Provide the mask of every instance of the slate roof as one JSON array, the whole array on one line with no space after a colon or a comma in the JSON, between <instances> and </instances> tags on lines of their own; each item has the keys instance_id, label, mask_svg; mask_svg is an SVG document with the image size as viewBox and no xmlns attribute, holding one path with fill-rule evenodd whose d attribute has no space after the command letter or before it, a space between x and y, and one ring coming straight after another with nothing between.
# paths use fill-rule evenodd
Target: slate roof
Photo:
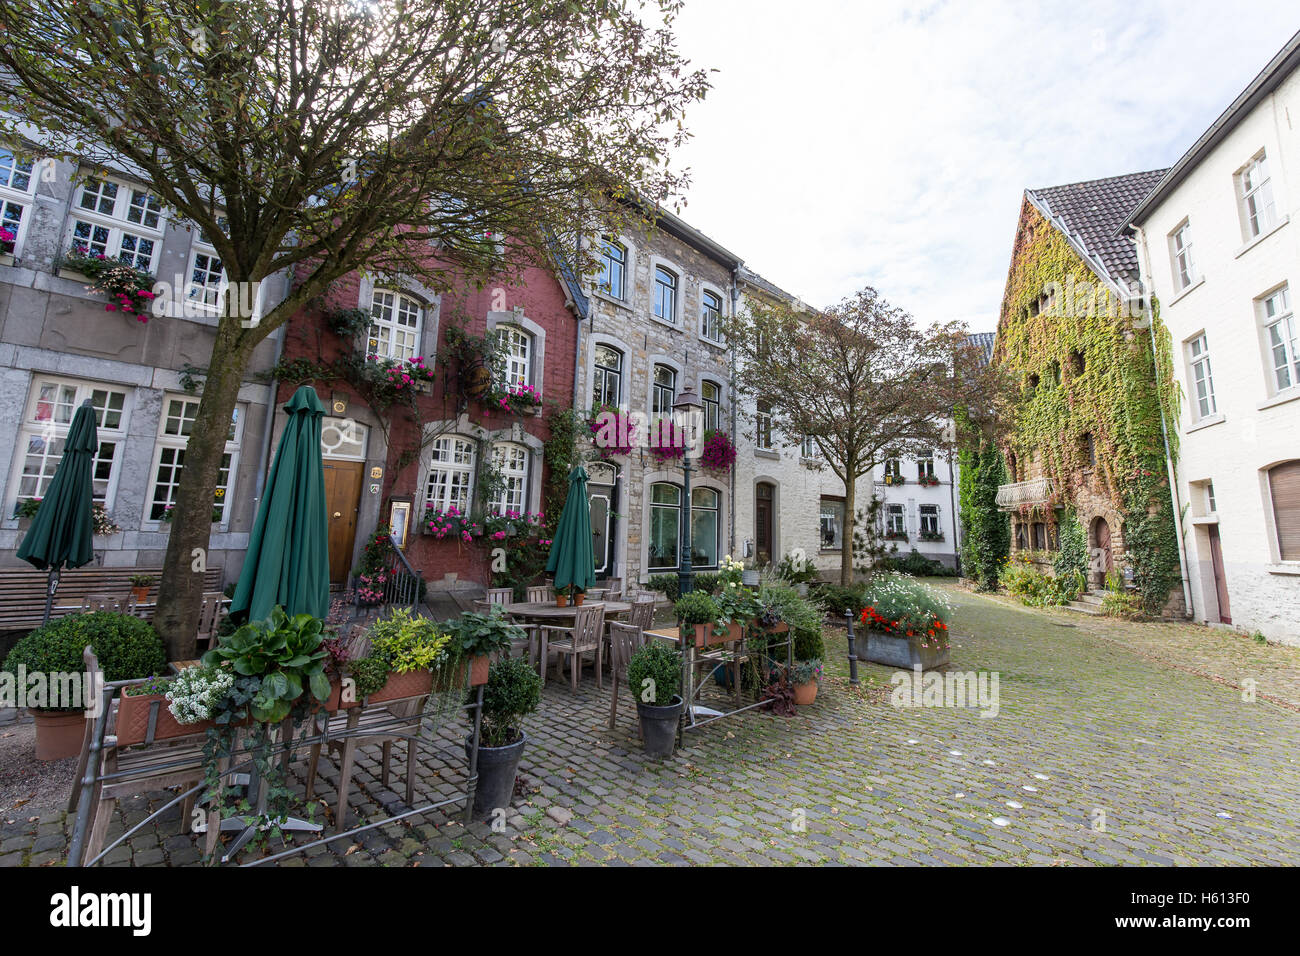
<instances>
[{"instance_id":1,"label":"slate roof","mask_svg":"<svg viewBox=\"0 0 1300 956\"><path fill-rule=\"evenodd\" d=\"M1105 272L1104 277L1124 286L1139 278L1139 267L1135 245L1130 237L1119 234L1131 213L1161 180L1168 170L1162 169L1058 186L1026 190L1026 194L1066 236L1082 247Z\"/></svg>"},{"instance_id":2,"label":"slate roof","mask_svg":"<svg viewBox=\"0 0 1300 956\"><path fill-rule=\"evenodd\" d=\"M995 344L995 333L991 332L971 333L966 340L966 344L973 346L981 350L982 356L981 367L991 363Z\"/></svg>"}]
</instances>

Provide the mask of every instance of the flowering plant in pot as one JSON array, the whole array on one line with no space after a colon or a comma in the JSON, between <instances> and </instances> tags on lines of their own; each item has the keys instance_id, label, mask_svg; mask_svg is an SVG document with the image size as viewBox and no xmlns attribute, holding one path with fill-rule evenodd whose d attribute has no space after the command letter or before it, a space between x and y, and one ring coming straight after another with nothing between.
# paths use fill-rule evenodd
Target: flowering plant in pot
<instances>
[{"instance_id":1,"label":"flowering plant in pot","mask_svg":"<svg viewBox=\"0 0 1300 956\"><path fill-rule=\"evenodd\" d=\"M445 510L426 507L423 519L422 530L440 540L450 537L467 543L484 533L484 525L476 521L456 507L452 506Z\"/></svg>"},{"instance_id":2,"label":"flowering plant in pot","mask_svg":"<svg viewBox=\"0 0 1300 956\"><path fill-rule=\"evenodd\" d=\"M820 658L809 660L798 660L789 668L788 679L794 690L794 702L798 705L805 706L811 704L816 698L820 681L823 675L823 667Z\"/></svg>"},{"instance_id":3,"label":"flowering plant in pot","mask_svg":"<svg viewBox=\"0 0 1300 956\"><path fill-rule=\"evenodd\" d=\"M587 423L598 457L605 458L630 454L637 446L638 429L641 423L635 416L610 405L600 405L590 411Z\"/></svg>"},{"instance_id":4,"label":"flowering plant in pot","mask_svg":"<svg viewBox=\"0 0 1300 956\"><path fill-rule=\"evenodd\" d=\"M685 431L668 419L661 419L652 424L650 438L650 453L657 463L663 464L681 459L686 454L687 446Z\"/></svg>"},{"instance_id":5,"label":"flowering plant in pot","mask_svg":"<svg viewBox=\"0 0 1300 956\"><path fill-rule=\"evenodd\" d=\"M101 536L116 534L121 530L119 526L113 522L106 508L101 504L93 504L92 509L92 526L94 535Z\"/></svg>"},{"instance_id":6,"label":"flowering plant in pot","mask_svg":"<svg viewBox=\"0 0 1300 956\"><path fill-rule=\"evenodd\" d=\"M541 393L531 386L520 383L505 386L490 393L485 399L490 408L520 415L527 415L532 413L542 405Z\"/></svg>"},{"instance_id":7,"label":"flowering plant in pot","mask_svg":"<svg viewBox=\"0 0 1300 956\"><path fill-rule=\"evenodd\" d=\"M866 626L865 634L858 636L858 656L875 662L910 668L917 665L926 670L947 663L950 646L948 631L949 608L946 600L939 592L905 575L893 573L879 576L870 583L864 595L865 606L858 619Z\"/></svg>"},{"instance_id":8,"label":"flowering plant in pot","mask_svg":"<svg viewBox=\"0 0 1300 956\"><path fill-rule=\"evenodd\" d=\"M105 311L118 311L135 318L142 323L147 322L152 300L156 297L153 291L154 277L146 271L135 268L120 260L89 252L85 245L75 245L62 257L61 266L86 276L92 282L88 290L106 295L111 300L105 306Z\"/></svg>"},{"instance_id":9,"label":"flowering plant in pot","mask_svg":"<svg viewBox=\"0 0 1300 956\"><path fill-rule=\"evenodd\" d=\"M667 644L656 640L642 645L631 657L628 664L628 681L636 701L644 750L648 756L667 757L673 754L683 703L680 693L682 666L682 654Z\"/></svg>"},{"instance_id":10,"label":"flowering plant in pot","mask_svg":"<svg viewBox=\"0 0 1300 956\"><path fill-rule=\"evenodd\" d=\"M448 621L444 625L452 636L452 646L462 659L469 658L471 667L470 680L472 687L486 683L489 677L489 660L492 654L508 653L513 641L527 639L527 632L510 620L498 606L494 605L484 612L466 612Z\"/></svg>"},{"instance_id":11,"label":"flowering plant in pot","mask_svg":"<svg viewBox=\"0 0 1300 956\"><path fill-rule=\"evenodd\" d=\"M184 668L176 678L151 678L124 688L119 706L115 731L118 744L122 746L201 733L214 726L213 718L236 679L233 671L227 667L195 666Z\"/></svg>"},{"instance_id":12,"label":"flowering plant in pot","mask_svg":"<svg viewBox=\"0 0 1300 956\"><path fill-rule=\"evenodd\" d=\"M719 477L725 476L729 472L737 457L737 449L727 433L719 429L710 429L704 433L699 456L701 469Z\"/></svg>"},{"instance_id":13,"label":"flowering plant in pot","mask_svg":"<svg viewBox=\"0 0 1300 956\"><path fill-rule=\"evenodd\" d=\"M540 702L542 683L540 676L525 659L505 657L491 664L487 681L483 689L481 732L476 764L478 778L475 790L473 817L481 820L497 809L509 806L513 793L518 767L527 739L522 720L536 710ZM468 758L470 743L467 739L466 752Z\"/></svg>"},{"instance_id":14,"label":"flowering plant in pot","mask_svg":"<svg viewBox=\"0 0 1300 956\"><path fill-rule=\"evenodd\" d=\"M51 760L77 755L81 748L86 710L96 702L81 699L87 683L79 678L84 671L83 651L88 644L95 654L106 681L137 680L162 671L166 664L166 652L162 641L149 623L132 615L104 611L85 614L70 614L34 630L15 644L0 667L0 681L24 689L26 705L36 721L36 759ZM42 673L48 678L43 688L29 689L28 675Z\"/></svg>"}]
</instances>

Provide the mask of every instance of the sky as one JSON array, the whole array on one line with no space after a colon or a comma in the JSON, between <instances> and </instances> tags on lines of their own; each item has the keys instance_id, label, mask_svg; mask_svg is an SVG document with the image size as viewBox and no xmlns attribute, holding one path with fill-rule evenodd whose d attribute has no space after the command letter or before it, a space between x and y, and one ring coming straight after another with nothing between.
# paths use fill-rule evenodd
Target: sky
<instances>
[{"instance_id":1,"label":"sky","mask_svg":"<svg viewBox=\"0 0 1300 956\"><path fill-rule=\"evenodd\" d=\"M995 330L1023 190L1171 166L1300 27L1300 7L1292 0L1239 3L1234 0L1087 0L908 2L809 0L687 0L676 26L680 51L696 66L715 69L712 91L686 115L693 137L674 162L692 173L681 217L742 258L748 267L814 306L828 306L870 284L921 323L964 319L973 331Z\"/></svg>"}]
</instances>

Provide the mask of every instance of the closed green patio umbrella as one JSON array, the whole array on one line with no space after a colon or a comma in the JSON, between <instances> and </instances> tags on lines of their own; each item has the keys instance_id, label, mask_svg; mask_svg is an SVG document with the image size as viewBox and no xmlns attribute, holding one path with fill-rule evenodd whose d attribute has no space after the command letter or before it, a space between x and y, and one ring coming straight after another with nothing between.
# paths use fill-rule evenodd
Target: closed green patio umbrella
<instances>
[{"instance_id":1,"label":"closed green patio umbrella","mask_svg":"<svg viewBox=\"0 0 1300 956\"><path fill-rule=\"evenodd\" d=\"M92 463L98 449L95 415L91 400L87 398L75 412L64 440L62 457L30 527L15 555L39 569L50 569L43 623L48 623L61 567L74 568L86 565L93 559L93 506Z\"/></svg>"},{"instance_id":2,"label":"closed green patio umbrella","mask_svg":"<svg viewBox=\"0 0 1300 956\"><path fill-rule=\"evenodd\" d=\"M283 408L290 415L281 437L250 537L246 556L229 613L255 621L266 619L277 604L289 615L305 613L324 619L329 607L328 531L321 444L321 420L326 410L311 386L301 386Z\"/></svg>"},{"instance_id":3,"label":"closed green patio umbrella","mask_svg":"<svg viewBox=\"0 0 1300 956\"><path fill-rule=\"evenodd\" d=\"M582 465L572 468L569 477L569 488L564 507L558 522L549 556L546 570L553 575L556 590L571 586L584 591L595 585L594 557L587 484L588 476Z\"/></svg>"}]
</instances>

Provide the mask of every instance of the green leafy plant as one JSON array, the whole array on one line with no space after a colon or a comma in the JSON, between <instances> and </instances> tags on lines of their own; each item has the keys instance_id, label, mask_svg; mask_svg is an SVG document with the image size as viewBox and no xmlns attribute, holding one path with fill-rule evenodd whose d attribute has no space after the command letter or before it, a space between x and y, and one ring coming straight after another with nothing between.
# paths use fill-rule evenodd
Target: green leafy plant
<instances>
[{"instance_id":1,"label":"green leafy plant","mask_svg":"<svg viewBox=\"0 0 1300 956\"><path fill-rule=\"evenodd\" d=\"M347 673L355 683L355 693L358 698L366 698L382 689L387 682L391 668L388 660L381 656L373 655L351 661L347 664Z\"/></svg>"},{"instance_id":2,"label":"green leafy plant","mask_svg":"<svg viewBox=\"0 0 1300 956\"><path fill-rule=\"evenodd\" d=\"M678 651L662 641L651 641L638 648L628 662L628 683L637 701L655 706L666 706L680 694L681 682L682 656Z\"/></svg>"},{"instance_id":3,"label":"green leafy plant","mask_svg":"<svg viewBox=\"0 0 1300 956\"><path fill-rule=\"evenodd\" d=\"M330 684L324 669L324 661L328 655L323 645L322 622L308 614L298 614L290 619L278 605L267 620L245 624L205 654L202 660L205 666L215 666L225 662L239 675L260 678L260 686L251 703L251 715L259 722L273 723L282 721L308 689L317 701L325 701L330 695Z\"/></svg>"},{"instance_id":4,"label":"green leafy plant","mask_svg":"<svg viewBox=\"0 0 1300 956\"><path fill-rule=\"evenodd\" d=\"M789 668L788 678L791 683L797 685L810 683L814 681L820 683L823 675L823 669L822 660L815 659L798 660Z\"/></svg>"},{"instance_id":5,"label":"green leafy plant","mask_svg":"<svg viewBox=\"0 0 1300 956\"><path fill-rule=\"evenodd\" d=\"M452 646L462 658L487 655L500 651L508 651L513 641L526 639L526 632L507 617L499 606L494 605L485 612L466 612L446 622L444 626L451 635Z\"/></svg>"},{"instance_id":6,"label":"green leafy plant","mask_svg":"<svg viewBox=\"0 0 1300 956\"><path fill-rule=\"evenodd\" d=\"M150 675L147 679L140 683L130 685L122 689L123 696L132 697L146 696L165 693L171 685L173 679L154 675Z\"/></svg>"},{"instance_id":7,"label":"green leafy plant","mask_svg":"<svg viewBox=\"0 0 1300 956\"><path fill-rule=\"evenodd\" d=\"M782 619L788 624L794 635L794 656L798 659L823 658L825 654L823 635L824 614L820 607L810 599L801 596L794 588L777 585L768 585L760 589L759 598L765 605L778 608Z\"/></svg>"},{"instance_id":8,"label":"green leafy plant","mask_svg":"<svg viewBox=\"0 0 1300 956\"><path fill-rule=\"evenodd\" d=\"M675 602L680 595L678 574L671 574L659 574L650 576L647 582L647 588L662 593L671 601Z\"/></svg>"},{"instance_id":9,"label":"green leafy plant","mask_svg":"<svg viewBox=\"0 0 1300 956\"><path fill-rule=\"evenodd\" d=\"M371 629L371 656L381 657L387 661L391 669L400 673L407 673L419 670L435 670L446 655L452 639L451 634L442 631L431 619L415 613L408 607L395 608L374 623Z\"/></svg>"},{"instance_id":10,"label":"green leafy plant","mask_svg":"<svg viewBox=\"0 0 1300 956\"><path fill-rule=\"evenodd\" d=\"M814 561L806 556L797 556L792 553L783 556L776 569L777 576L782 580L795 585L802 583L807 583L817 580L819 576L819 571Z\"/></svg>"},{"instance_id":11,"label":"green leafy plant","mask_svg":"<svg viewBox=\"0 0 1300 956\"><path fill-rule=\"evenodd\" d=\"M534 668L523 658L507 657L494 662L490 667L488 681L484 688L482 711L482 738L485 746L500 747L516 742L522 735L522 722L524 717L534 712L539 705L542 686L541 678Z\"/></svg>"},{"instance_id":12,"label":"green leafy plant","mask_svg":"<svg viewBox=\"0 0 1300 956\"><path fill-rule=\"evenodd\" d=\"M718 604L708 594L698 591L692 591L676 600L674 608L677 615L686 625L707 624L712 623L717 619L719 612Z\"/></svg>"},{"instance_id":13,"label":"green leafy plant","mask_svg":"<svg viewBox=\"0 0 1300 956\"><path fill-rule=\"evenodd\" d=\"M39 510L42 498L20 498L16 504L13 517L21 519L27 519L34 518Z\"/></svg>"},{"instance_id":14,"label":"green leafy plant","mask_svg":"<svg viewBox=\"0 0 1300 956\"><path fill-rule=\"evenodd\" d=\"M849 586L825 583L814 586L810 594L823 608L826 614L837 622L842 622L846 611L856 615L865 605L864 586L860 584Z\"/></svg>"},{"instance_id":15,"label":"green leafy plant","mask_svg":"<svg viewBox=\"0 0 1300 956\"><path fill-rule=\"evenodd\" d=\"M87 645L91 646L107 681L135 680L159 673L166 667L165 649L162 641L149 623L135 616L113 612L102 611L85 614L70 614L33 631L15 644L5 659L1 672L16 675L21 664L28 673L80 673L84 670L83 651Z\"/></svg>"},{"instance_id":16,"label":"green leafy plant","mask_svg":"<svg viewBox=\"0 0 1300 956\"><path fill-rule=\"evenodd\" d=\"M139 587L144 588L152 586L155 579L152 575L144 574L135 574L130 577L130 582L133 587Z\"/></svg>"}]
</instances>

